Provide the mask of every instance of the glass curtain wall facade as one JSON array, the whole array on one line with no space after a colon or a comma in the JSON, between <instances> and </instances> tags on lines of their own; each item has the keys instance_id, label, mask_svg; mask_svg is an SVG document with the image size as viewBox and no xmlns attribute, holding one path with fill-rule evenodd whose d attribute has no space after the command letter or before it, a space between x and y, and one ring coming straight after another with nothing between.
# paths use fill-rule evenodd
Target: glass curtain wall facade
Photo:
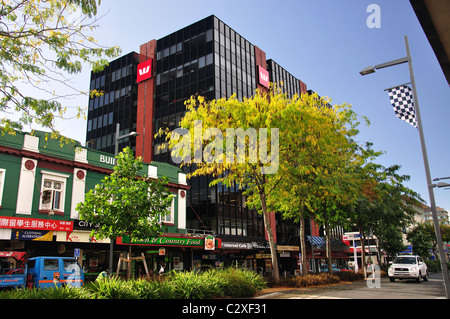
<instances>
[{"instance_id":1,"label":"glass curtain wall facade","mask_svg":"<svg viewBox=\"0 0 450 319\"><path fill-rule=\"evenodd\" d=\"M291 98L296 94L300 94L302 90L301 81L295 77L274 61L271 59L267 61L267 70L269 73L269 79L271 83L276 83L279 89L284 93L288 94L288 97Z\"/></svg>"},{"instance_id":2,"label":"glass curtain wall facade","mask_svg":"<svg viewBox=\"0 0 450 319\"><path fill-rule=\"evenodd\" d=\"M114 154L114 142L116 130L116 123L120 123L120 136L136 130L137 87L136 86L136 72L138 61L138 53L132 52L113 61L102 71L97 73L91 72L90 90L97 90L103 92L103 96L93 97L89 98L87 129L86 140L86 147ZM135 138L127 138L120 141L119 149L128 146L135 148Z\"/></svg>"},{"instance_id":3,"label":"glass curtain wall facade","mask_svg":"<svg viewBox=\"0 0 450 319\"><path fill-rule=\"evenodd\" d=\"M238 99L252 95L256 88L256 72L254 46L215 16L211 16L158 40L156 57L155 120L155 132L167 126L171 131L177 127L185 111L184 101L197 94L205 97L210 100L228 97L235 93ZM264 228L261 216L245 207L245 199L237 188L221 185L210 187L211 177L199 177L188 180L191 187L187 195L187 228L193 231L210 231L220 235L229 235L264 238ZM154 160L173 164L163 138L156 138L154 144ZM185 168L186 173L191 168Z\"/></svg>"}]
</instances>

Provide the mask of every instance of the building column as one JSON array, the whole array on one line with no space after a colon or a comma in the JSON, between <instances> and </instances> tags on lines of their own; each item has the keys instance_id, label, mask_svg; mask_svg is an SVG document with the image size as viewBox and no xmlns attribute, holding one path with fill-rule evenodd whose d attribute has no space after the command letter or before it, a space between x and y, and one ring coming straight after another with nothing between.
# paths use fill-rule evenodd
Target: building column
<instances>
[{"instance_id":1,"label":"building column","mask_svg":"<svg viewBox=\"0 0 450 319\"><path fill-rule=\"evenodd\" d=\"M157 40L153 40L141 45L139 59L140 64L149 60L152 60L151 71L152 73L150 78L138 83L137 112L137 123L136 130L139 134L136 138L136 156L142 156L144 163L150 163L153 158L153 137L155 133L153 125L154 109L154 99L153 99L155 84L154 76L156 67L156 48ZM138 77L140 71L138 66Z\"/></svg>"}]
</instances>

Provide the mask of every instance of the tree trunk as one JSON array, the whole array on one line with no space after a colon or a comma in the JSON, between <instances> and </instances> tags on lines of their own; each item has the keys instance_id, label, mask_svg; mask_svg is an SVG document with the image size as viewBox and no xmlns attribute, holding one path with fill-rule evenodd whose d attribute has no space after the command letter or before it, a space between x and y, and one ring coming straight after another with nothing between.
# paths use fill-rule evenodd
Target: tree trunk
<instances>
[{"instance_id":1,"label":"tree trunk","mask_svg":"<svg viewBox=\"0 0 450 319\"><path fill-rule=\"evenodd\" d=\"M366 275L366 266L365 249L365 243L366 237L364 232L363 231L362 227L360 225L359 229L361 237L361 252L362 264L362 268L364 271L365 277Z\"/></svg>"},{"instance_id":2,"label":"tree trunk","mask_svg":"<svg viewBox=\"0 0 450 319\"><path fill-rule=\"evenodd\" d=\"M265 195L264 191L260 192L259 193L260 199L263 212L263 219L265 228L268 236L271 253L271 258L272 262L273 270L272 274L275 281L275 283L279 283L280 279L279 273L279 269L277 255L274 239L271 226L270 225L269 213L267 210Z\"/></svg>"},{"instance_id":3,"label":"tree trunk","mask_svg":"<svg viewBox=\"0 0 450 319\"><path fill-rule=\"evenodd\" d=\"M305 224L304 217L302 212L300 212L300 237L301 255L302 275L306 275L307 273L307 264L306 251L305 232Z\"/></svg>"},{"instance_id":4,"label":"tree trunk","mask_svg":"<svg viewBox=\"0 0 450 319\"><path fill-rule=\"evenodd\" d=\"M129 245L128 254L127 274L127 279L128 281L131 277L131 247L131 234L129 234Z\"/></svg>"},{"instance_id":5,"label":"tree trunk","mask_svg":"<svg viewBox=\"0 0 450 319\"><path fill-rule=\"evenodd\" d=\"M330 228L328 223L327 221L324 223L326 235L326 251L328 267L328 273L332 274L332 265L331 246L331 233L329 228Z\"/></svg>"}]
</instances>

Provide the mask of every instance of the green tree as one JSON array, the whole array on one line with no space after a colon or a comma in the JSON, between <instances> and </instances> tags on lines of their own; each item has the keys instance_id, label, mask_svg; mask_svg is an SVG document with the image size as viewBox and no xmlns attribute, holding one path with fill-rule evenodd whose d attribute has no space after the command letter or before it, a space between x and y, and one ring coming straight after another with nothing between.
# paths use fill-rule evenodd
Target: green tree
<instances>
[{"instance_id":1,"label":"green tree","mask_svg":"<svg viewBox=\"0 0 450 319\"><path fill-rule=\"evenodd\" d=\"M435 231L433 223L424 223L426 224L422 225L421 231L425 234L427 238L431 238L430 243L431 241L431 249L436 257L439 258L439 256ZM442 240L444 243L450 241L450 226L446 225L439 224Z\"/></svg>"},{"instance_id":2,"label":"green tree","mask_svg":"<svg viewBox=\"0 0 450 319\"><path fill-rule=\"evenodd\" d=\"M52 129L53 135L61 136L54 124L55 117L63 117L67 112L67 105L63 105L60 100L65 97L71 97L75 94L82 94L80 90L74 87L68 75L80 73L85 62L95 71L100 71L107 63L105 57L116 57L121 51L118 47L106 48L98 45L96 40L88 34L96 27L97 19L95 18L100 0L2 0L0 7L0 109L2 116L0 123L3 135L6 131L13 134L14 129L22 130L23 125L29 125L36 124L44 128ZM84 108L75 107L77 117L83 116ZM61 84L63 89L59 92L54 91L55 84ZM43 98L36 98L37 93L31 93L35 89ZM102 94L93 90L92 94Z\"/></svg>"},{"instance_id":3,"label":"green tree","mask_svg":"<svg viewBox=\"0 0 450 319\"><path fill-rule=\"evenodd\" d=\"M440 229L441 235L443 242L450 242L450 226L448 225L440 225Z\"/></svg>"},{"instance_id":4,"label":"green tree","mask_svg":"<svg viewBox=\"0 0 450 319\"><path fill-rule=\"evenodd\" d=\"M161 234L163 229L159 222L160 218L170 213L171 202L173 197L167 189L167 178L153 179L143 176L140 172L142 168L141 158L135 159L132 150L127 147L116 157L117 163L112 174L105 177L103 181L85 195L85 201L76 205L81 219L92 222L99 223L100 227L92 232L99 238L109 238L114 239L125 235L129 235L129 257L131 257L131 244L133 239L143 239ZM130 275L128 266L128 279Z\"/></svg>"},{"instance_id":5,"label":"green tree","mask_svg":"<svg viewBox=\"0 0 450 319\"><path fill-rule=\"evenodd\" d=\"M433 241L435 241L435 235L433 225L427 224L420 224L413 228L407 235L407 240L412 244L413 253L421 256L424 258L429 258L431 254L430 255L430 251L433 247Z\"/></svg>"},{"instance_id":6,"label":"green tree","mask_svg":"<svg viewBox=\"0 0 450 319\"><path fill-rule=\"evenodd\" d=\"M403 232L407 227L413 223L414 217L417 213L417 208L422 200L419 194L405 186L405 183L410 180L410 176L397 174L401 166L394 165L387 168L383 168L382 174L377 186L379 190L380 198L374 205L369 226L373 233L379 240L378 255L380 256L382 248L392 255L399 252L404 248L403 241ZM394 249L401 249L395 251Z\"/></svg>"},{"instance_id":7,"label":"green tree","mask_svg":"<svg viewBox=\"0 0 450 319\"><path fill-rule=\"evenodd\" d=\"M415 207L420 204L418 202L422 200L418 194L403 184L409 180L410 176L397 174L401 166L395 165L386 168L381 165L372 163L368 163L361 171L361 177L364 181L363 188L356 202L348 211L350 224L357 227L362 236L362 253L363 267L365 264L365 248L364 243L369 232L375 235L379 241L378 250L378 257L382 248L393 255L404 249L402 242L402 230L411 224L413 217L416 213Z\"/></svg>"},{"instance_id":8,"label":"green tree","mask_svg":"<svg viewBox=\"0 0 450 319\"><path fill-rule=\"evenodd\" d=\"M381 250L385 250L388 256L396 256L400 252L405 250L405 246L403 240L403 234L401 230L398 226L386 223L385 222L385 227L381 228L381 227L375 232L379 242L378 247L378 257Z\"/></svg>"}]
</instances>

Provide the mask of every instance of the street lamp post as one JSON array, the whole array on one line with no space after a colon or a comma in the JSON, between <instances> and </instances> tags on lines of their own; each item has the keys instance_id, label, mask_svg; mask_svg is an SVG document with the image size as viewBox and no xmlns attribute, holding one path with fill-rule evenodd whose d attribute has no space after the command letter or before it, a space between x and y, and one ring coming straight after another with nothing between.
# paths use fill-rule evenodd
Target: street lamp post
<instances>
[{"instance_id":1,"label":"street lamp post","mask_svg":"<svg viewBox=\"0 0 450 319\"><path fill-rule=\"evenodd\" d=\"M115 157L118 155L119 151L119 141L126 138L136 136L140 134L134 131L124 135L119 135L120 128L120 124L118 123L116 124L115 145L115 154L114 152ZM108 271L109 269L109 274L112 274L113 270L113 257L114 243L114 239L110 237L110 245L109 260L109 264ZM117 159L115 159L115 166L117 163Z\"/></svg>"},{"instance_id":2,"label":"street lamp post","mask_svg":"<svg viewBox=\"0 0 450 319\"><path fill-rule=\"evenodd\" d=\"M450 290L449 277L443 245L436 210L435 198L433 189L435 185L432 182L429 165L421 118L413 70L408 40L406 35L404 38L405 45L407 56L402 58L373 66L367 67L360 72L361 75L367 75L375 72L375 69L380 69L405 63L408 63L411 83L412 87L417 124L421 144L423 160L424 162L428 190L430 199L430 203L434 226L440 257L446 295L447 299L450 299Z\"/></svg>"}]
</instances>

